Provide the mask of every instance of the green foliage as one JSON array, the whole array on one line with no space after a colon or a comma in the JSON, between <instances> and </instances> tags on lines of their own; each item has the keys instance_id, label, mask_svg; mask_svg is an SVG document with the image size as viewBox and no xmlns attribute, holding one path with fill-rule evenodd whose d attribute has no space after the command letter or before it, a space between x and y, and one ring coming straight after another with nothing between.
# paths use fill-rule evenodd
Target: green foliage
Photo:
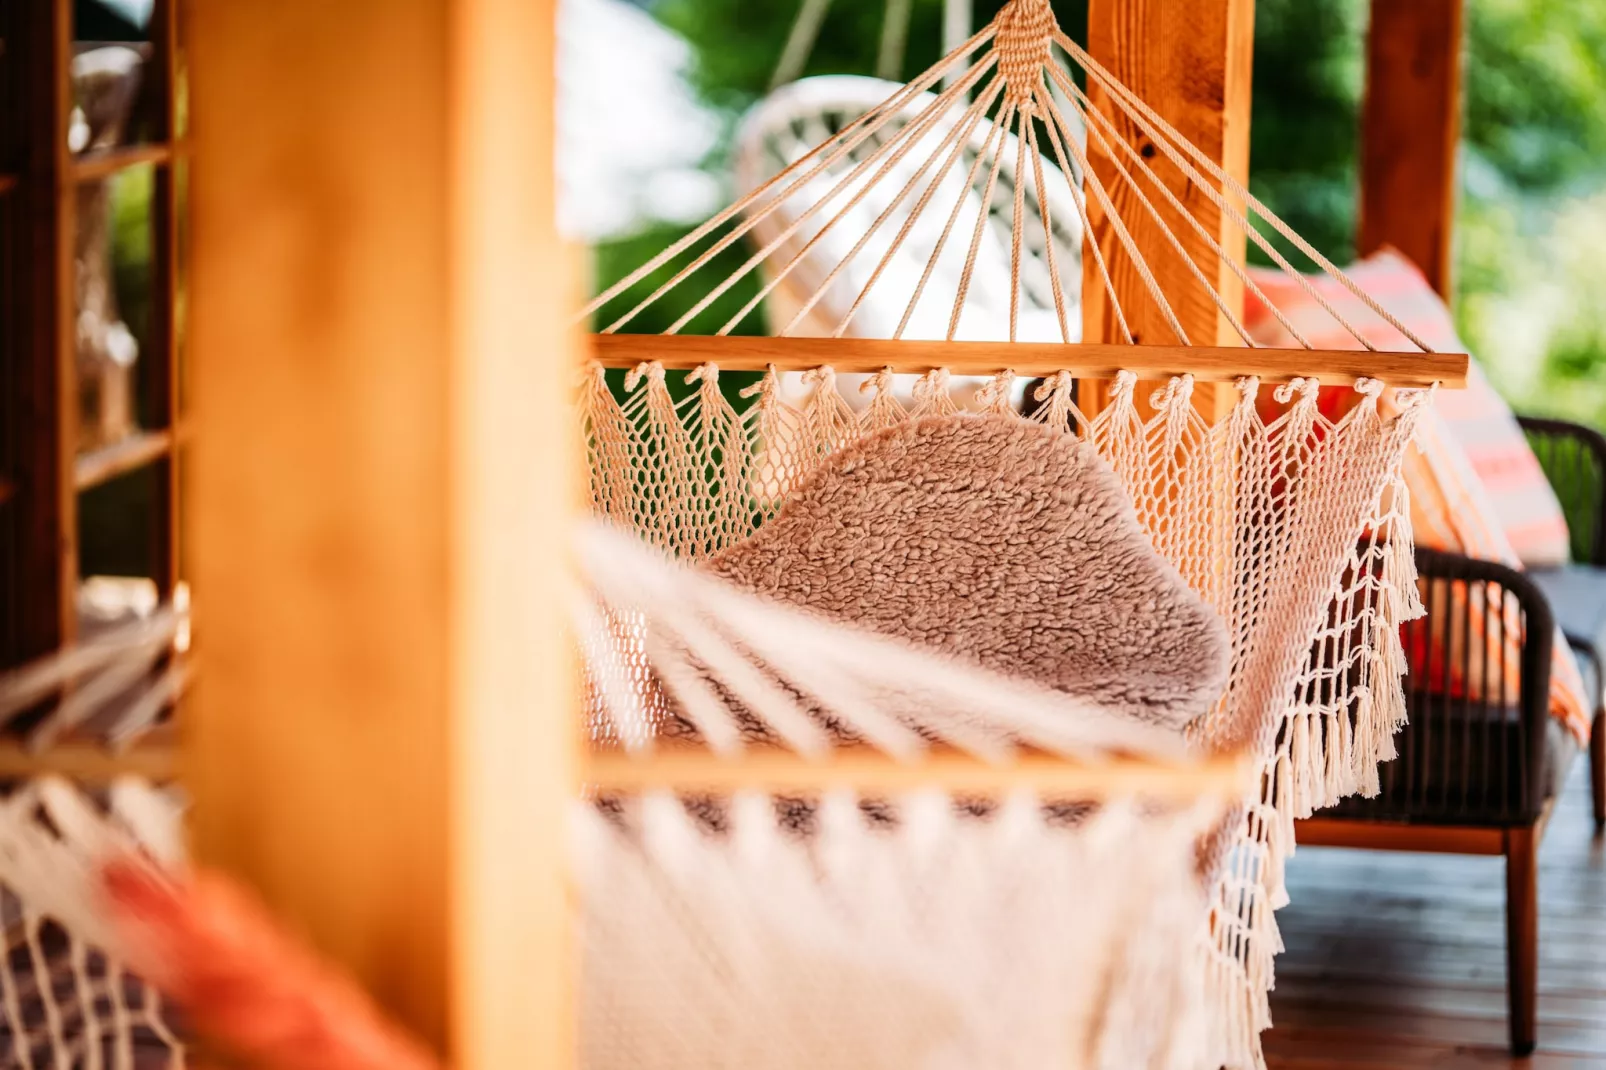
<instances>
[{"instance_id":1,"label":"green foliage","mask_svg":"<svg viewBox=\"0 0 1606 1070\"><path fill-rule=\"evenodd\" d=\"M1468 145L1486 159L1504 180L1521 190L1546 192L1598 174L1606 157L1606 5L1597 0L1472 0L1469 10L1469 61L1465 137Z\"/></svg>"},{"instance_id":2,"label":"green foliage","mask_svg":"<svg viewBox=\"0 0 1606 1070\"><path fill-rule=\"evenodd\" d=\"M1363 79L1365 3L1360 0L1257 0L1251 136L1251 190L1328 257L1342 263L1353 257L1356 208L1356 150ZM1271 261L1251 245L1251 257L1258 263ZM1293 250L1279 238L1276 243L1286 256Z\"/></svg>"}]
</instances>

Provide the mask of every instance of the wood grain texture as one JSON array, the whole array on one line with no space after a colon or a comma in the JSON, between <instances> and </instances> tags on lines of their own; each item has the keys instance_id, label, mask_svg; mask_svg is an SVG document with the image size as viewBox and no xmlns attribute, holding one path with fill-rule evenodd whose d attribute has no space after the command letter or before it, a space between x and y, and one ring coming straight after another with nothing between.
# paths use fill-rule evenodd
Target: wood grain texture
<instances>
[{"instance_id":1,"label":"wood grain texture","mask_svg":"<svg viewBox=\"0 0 1606 1070\"><path fill-rule=\"evenodd\" d=\"M671 369L689 369L710 361L729 371L760 371L773 364L780 370L804 370L828 364L840 372L874 372L890 366L895 372L918 372L944 368L957 375L992 375L1008 368L1023 376L1042 376L1065 370L1080 377L1108 379L1124 369L1144 379L1162 379L1186 373L1203 382L1228 382L1252 374L1268 384L1311 375L1337 385L1367 376L1399 387L1426 386L1435 382L1452 389L1464 387L1468 360L1466 354L1444 354L1258 349L1206 346L958 342L720 336L599 334L590 336L591 356L608 367L627 368L654 360Z\"/></svg>"},{"instance_id":2,"label":"wood grain texture","mask_svg":"<svg viewBox=\"0 0 1606 1070\"><path fill-rule=\"evenodd\" d=\"M563 833L573 777L571 674L559 628L566 511L572 506L570 387L580 352L570 332L575 259L554 234L552 0L283 0L272 4L190 4L193 261L191 323L194 436L190 449L187 542L196 596L198 682L183 721L183 778L193 793L197 857L244 879L323 951L352 971L387 1008L462 1070L570 1063Z\"/></svg>"},{"instance_id":3,"label":"wood grain texture","mask_svg":"<svg viewBox=\"0 0 1606 1070\"><path fill-rule=\"evenodd\" d=\"M8 196L11 225L10 276L16 283L16 297L5 311L7 338L6 364L12 422L0 432L8 436L18 492L13 501L17 519L15 558L4 572L4 604L13 615L4 660L15 663L46 653L73 637L77 568L76 494L70 470L77 436L74 311L73 224L76 193L67 178L70 161L64 136L71 105L68 71L72 35L70 6L56 2L9 5L0 16L7 20L9 77L8 126L18 134L21 168L16 189Z\"/></svg>"},{"instance_id":4,"label":"wood grain texture","mask_svg":"<svg viewBox=\"0 0 1606 1070\"><path fill-rule=\"evenodd\" d=\"M1247 184L1253 53L1254 0L1092 0L1089 6L1088 50L1119 80L1238 181ZM1227 347L1243 343L1164 234L1168 229L1231 309L1242 309L1242 282L1146 178L1137 179L1156 211L1152 214L1095 139L1090 139L1088 152L1092 173L1105 187L1136 248L1156 278L1191 343ZM1138 150L1169 189L1230 257L1242 263L1246 238L1178 167L1165 160L1113 99L1090 78L1089 93L1097 110L1112 120L1126 142ZM1089 197L1091 230L1086 240L1097 243L1109 266L1111 281L1136 343L1173 344L1178 340L1096 198ZM1123 341L1111 307L1107 288L1089 253L1084 255L1083 338L1091 343ZM1217 411L1230 402L1226 392L1201 392L1201 411ZM1130 158L1116 150L1121 162L1134 177L1138 175ZM1089 394L1095 408L1103 402L1099 391Z\"/></svg>"},{"instance_id":5,"label":"wood grain texture","mask_svg":"<svg viewBox=\"0 0 1606 1070\"><path fill-rule=\"evenodd\" d=\"M639 758L615 751L597 752L586 760L583 781L595 790L634 793L650 790L723 793L747 790L808 793L841 788L872 794L936 787L959 793L997 796L1024 789L1050 796L1094 800L1138 794L1151 799L1183 802L1202 797L1241 798L1256 776L1254 764L1238 756L1223 756L1195 764L1175 765L1119 757L1090 765L1031 751L1008 763L990 763L948 748L935 748L919 761L901 762L872 749L839 749L816 761L791 751L750 749L735 759L726 759L705 750L662 749Z\"/></svg>"},{"instance_id":6,"label":"wood grain texture","mask_svg":"<svg viewBox=\"0 0 1606 1070\"><path fill-rule=\"evenodd\" d=\"M1461 96L1464 0L1372 0L1360 153L1361 189L1358 250L1363 256L1389 245L1418 264L1436 290L1448 299L1452 292L1452 244L1457 185L1456 163L1463 104Z\"/></svg>"},{"instance_id":7,"label":"wood grain texture","mask_svg":"<svg viewBox=\"0 0 1606 1070\"><path fill-rule=\"evenodd\" d=\"M1537 1050L1529 1060L1514 1058L1507 1047L1506 867L1502 858L1300 847L1287 869L1291 903L1276 915L1288 949L1277 960L1277 985L1272 995L1273 1029L1264 1036L1271 1070L1418 1070L1606 1070L1606 872L1606 845L1593 837L1587 763L1577 761L1539 849Z\"/></svg>"}]
</instances>

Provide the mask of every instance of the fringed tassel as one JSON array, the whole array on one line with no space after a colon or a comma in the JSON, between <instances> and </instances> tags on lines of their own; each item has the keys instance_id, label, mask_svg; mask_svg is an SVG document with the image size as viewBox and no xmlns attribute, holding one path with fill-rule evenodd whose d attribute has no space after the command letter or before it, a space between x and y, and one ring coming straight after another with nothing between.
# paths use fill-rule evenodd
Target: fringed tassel
<instances>
[{"instance_id":1,"label":"fringed tassel","mask_svg":"<svg viewBox=\"0 0 1606 1070\"><path fill-rule=\"evenodd\" d=\"M937 368L921 376L913 386L914 405L910 415L913 420L931 416L947 416L956 414L961 411L949 392L950 372L945 368Z\"/></svg>"},{"instance_id":2,"label":"fringed tassel","mask_svg":"<svg viewBox=\"0 0 1606 1070\"><path fill-rule=\"evenodd\" d=\"M909 418L909 414L898 400L893 391L893 370L887 367L874 374L860 384L860 392L870 395L871 401L863 416L863 425L866 432L874 432L897 426Z\"/></svg>"}]
</instances>

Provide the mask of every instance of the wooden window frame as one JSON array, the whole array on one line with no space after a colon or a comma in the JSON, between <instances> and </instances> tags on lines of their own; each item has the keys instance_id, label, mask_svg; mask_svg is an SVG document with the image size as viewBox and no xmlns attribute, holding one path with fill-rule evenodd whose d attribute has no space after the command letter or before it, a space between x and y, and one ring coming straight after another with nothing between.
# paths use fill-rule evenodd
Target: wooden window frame
<instances>
[{"instance_id":1,"label":"wooden window frame","mask_svg":"<svg viewBox=\"0 0 1606 1070\"><path fill-rule=\"evenodd\" d=\"M180 411L177 299L179 280L179 169L188 155L178 130L181 71L178 0L155 0L150 21L150 55L141 73L154 124L145 143L73 155L68 146L74 33L72 0L16 0L0 8L6 42L4 143L0 143L0 212L7 221L0 316L4 362L0 382L0 518L5 560L0 562L0 666L13 665L71 643L77 636L79 496L131 471L158 468L150 574L163 597L170 597L179 578L178 513L179 448L184 438ZM145 392L145 426L118 443L79 453L73 246L78 187L143 166L152 167L150 317L137 381Z\"/></svg>"}]
</instances>

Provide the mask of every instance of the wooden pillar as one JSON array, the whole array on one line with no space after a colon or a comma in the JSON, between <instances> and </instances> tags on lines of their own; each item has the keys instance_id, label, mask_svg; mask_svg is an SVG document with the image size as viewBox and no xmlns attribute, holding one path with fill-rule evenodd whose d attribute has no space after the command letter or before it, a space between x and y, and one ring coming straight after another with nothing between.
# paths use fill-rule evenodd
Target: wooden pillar
<instances>
[{"instance_id":1,"label":"wooden pillar","mask_svg":"<svg viewBox=\"0 0 1606 1070\"><path fill-rule=\"evenodd\" d=\"M200 677L182 740L198 857L240 875L460 1068L562 1066L571 1060L562 818L574 785L570 665L559 632L565 515L571 503L572 266L553 229L553 0L279 0L270 4L192 4L194 442L187 487Z\"/></svg>"},{"instance_id":2,"label":"wooden pillar","mask_svg":"<svg viewBox=\"0 0 1606 1070\"><path fill-rule=\"evenodd\" d=\"M1368 38L1368 65L1360 151L1361 187L1358 252L1365 255L1390 245L1415 262L1441 296L1450 297L1452 240L1457 187L1456 159L1461 127L1462 99L1463 0L1373 0Z\"/></svg>"},{"instance_id":3,"label":"wooden pillar","mask_svg":"<svg viewBox=\"0 0 1606 1070\"><path fill-rule=\"evenodd\" d=\"M1254 14L1253 0L1090 0L1088 49L1101 64L1238 181L1247 184L1248 173ZM1092 138L1088 160L1194 345L1235 345L1243 343L1165 237L1158 223ZM1176 344L1176 338L1095 198L1089 197L1092 234L1109 265L1112 281L1135 340L1140 344ZM1232 257L1242 262L1247 238L1175 166L1164 160L1108 94L1092 84L1090 94L1097 108L1114 122L1128 143L1144 153L1175 195ZM1235 310L1242 304L1241 281L1144 178L1144 192L1202 272ZM1091 342L1124 342L1112 312L1106 287L1089 254L1085 258L1083 301L1084 339ZM1212 389L1198 392L1204 412L1216 408ZM1085 391L1095 409L1102 403L1101 390ZM1136 176L1135 165L1121 153L1127 171Z\"/></svg>"}]
</instances>

